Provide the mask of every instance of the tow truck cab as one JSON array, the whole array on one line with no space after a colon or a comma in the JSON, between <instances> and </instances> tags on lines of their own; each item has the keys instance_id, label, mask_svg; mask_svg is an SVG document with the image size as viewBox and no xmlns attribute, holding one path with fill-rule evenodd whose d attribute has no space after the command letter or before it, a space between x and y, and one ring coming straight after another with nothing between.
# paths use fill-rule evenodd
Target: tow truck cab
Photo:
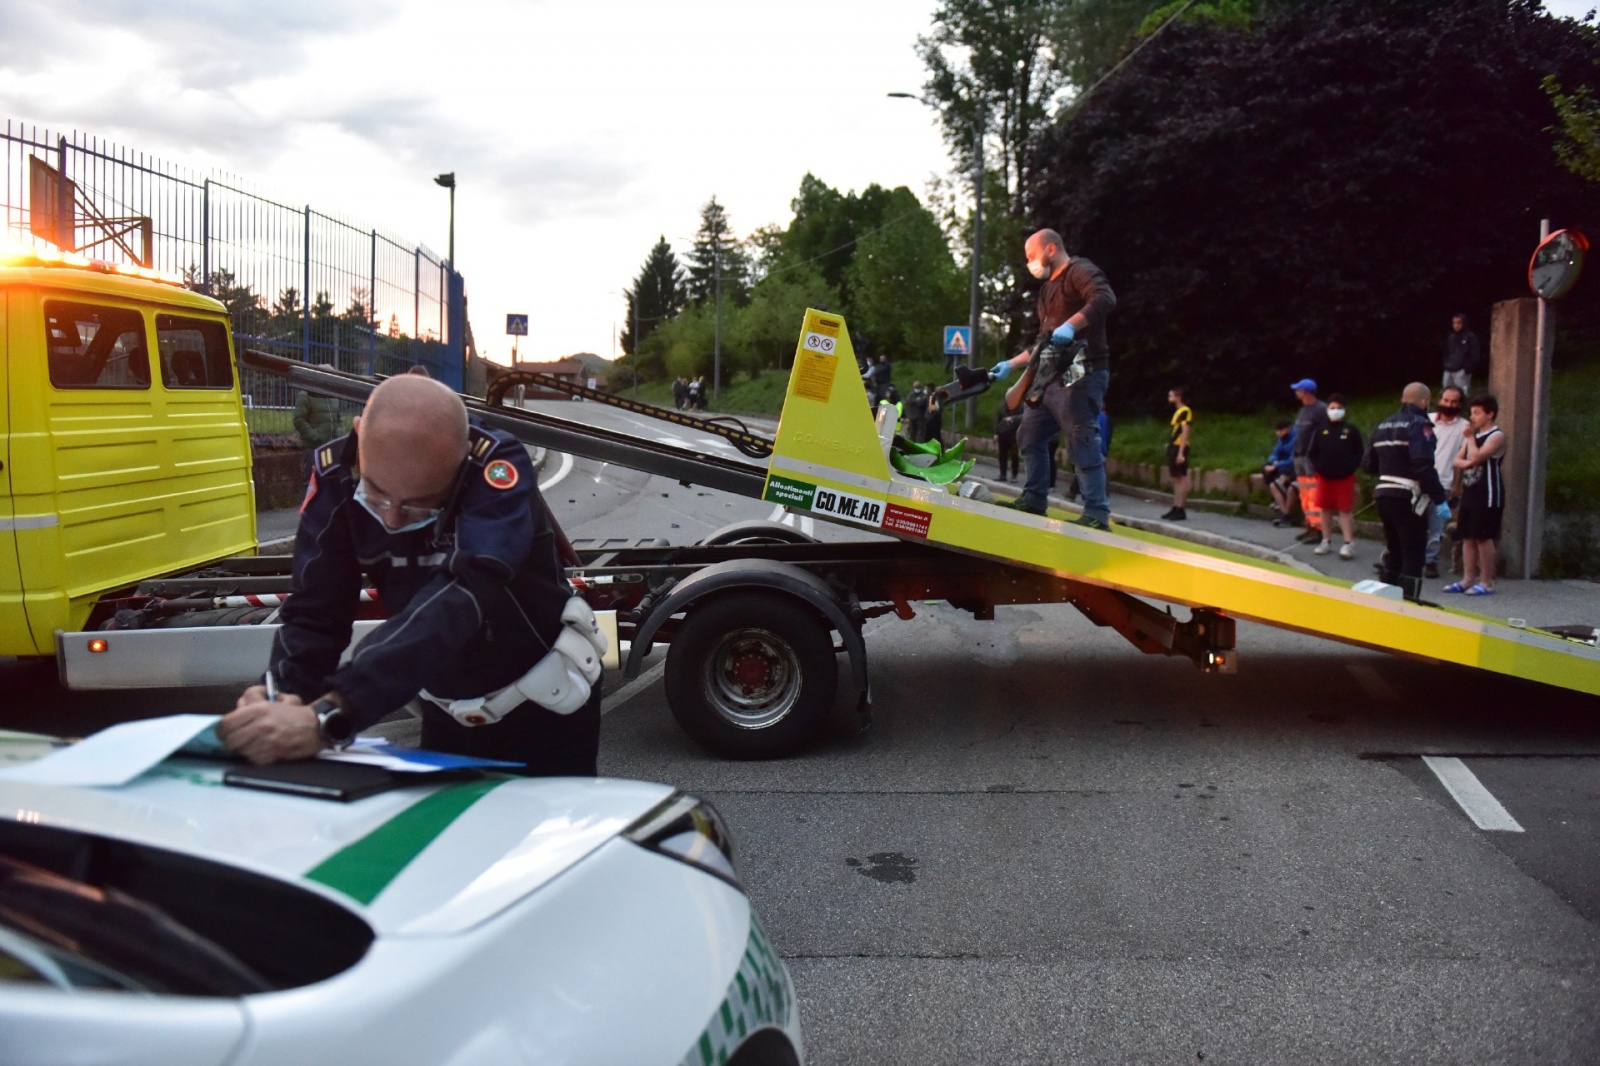
<instances>
[{"instance_id":1,"label":"tow truck cab","mask_svg":"<svg viewBox=\"0 0 1600 1066\"><path fill-rule=\"evenodd\" d=\"M53 655L56 630L83 630L100 601L147 578L190 570L218 559L257 550L250 448L226 307L154 272L29 250L0 253L0 656Z\"/></svg>"}]
</instances>

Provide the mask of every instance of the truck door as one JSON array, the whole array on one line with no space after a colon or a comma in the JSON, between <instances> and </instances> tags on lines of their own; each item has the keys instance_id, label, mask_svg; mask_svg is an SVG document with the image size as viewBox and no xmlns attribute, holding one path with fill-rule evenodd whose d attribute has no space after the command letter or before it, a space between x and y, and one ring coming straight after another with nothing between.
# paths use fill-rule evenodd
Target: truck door
<instances>
[{"instance_id":1,"label":"truck door","mask_svg":"<svg viewBox=\"0 0 1600 1066\"><path fill-rule=\"evenodd\" d=\"M9 444L11 423L8 378L11 361L8 356L7 313L9 292L0 287L0 654L29 654L36 650L27 626L23 606L22 588L16 546L16 510L12 499Z\"/></svg>"}]
</instances>

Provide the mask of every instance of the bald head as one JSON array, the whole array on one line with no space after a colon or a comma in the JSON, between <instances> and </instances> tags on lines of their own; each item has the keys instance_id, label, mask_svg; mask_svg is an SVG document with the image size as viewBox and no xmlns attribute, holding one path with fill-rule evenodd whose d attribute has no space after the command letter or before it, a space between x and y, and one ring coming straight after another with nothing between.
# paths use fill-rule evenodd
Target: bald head
<instances>
[{"instance_id":1,"label":"bald head","mask_svg":"<svg viewBox=\"0 0 1600 1066\"><path fill-rule=\"evenodd\" d=\"M1042 280L1053 277L1065 268L1069 260L1059 234L1051 229L1040 229L1031 235L1025 243L1025 253L1029 271L1034 277Z\"/></svg>"},{"instance_id":2,"label":"bald head","mask_svg":"<svg viewBox=\"0 0 1600 1066\"><path fill-rule=\"evenodd\" d=\"M1430 388L1425 384L1420 382L1413 382L1406 386L1402 395L1402 401L1419 407L1425 410L1429 405L1431 398Z\"/></svg>"},{"instance_id":3,"label":"bald head","mask_svg":"<svg viewBox=\"0 0 1600 1066\"><path fill-rule=\"evenodd\" d=\"M447 497L468 449L468 423L465 405L447 386L431 378L406 374L387 379L373 390L362 415L356 420L361 475L372 491L394 502L429 506L439 505Z\"/></svg>"}]
</instances>

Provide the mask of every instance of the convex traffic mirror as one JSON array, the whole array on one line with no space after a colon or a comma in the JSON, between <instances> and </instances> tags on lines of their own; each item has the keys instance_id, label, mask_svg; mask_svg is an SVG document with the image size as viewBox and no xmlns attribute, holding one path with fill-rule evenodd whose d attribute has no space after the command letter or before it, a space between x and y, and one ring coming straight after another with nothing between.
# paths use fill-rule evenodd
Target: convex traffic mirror
<instances>
[{"instance_id":1,"label":"convex traffic mirror","mask_svg":"<svg viewBox=\"0 0 1600 1066\"><path fill-rule=\"evenodd\" d=\"M1560 230L1551 234L1540 243L1531 260L1529 268L1529 285L1536 295L1547 300L1556 300L1571 290L1579 278L1589 241L1582 233L1575 230Z\"/></svg>"}]
</instances>

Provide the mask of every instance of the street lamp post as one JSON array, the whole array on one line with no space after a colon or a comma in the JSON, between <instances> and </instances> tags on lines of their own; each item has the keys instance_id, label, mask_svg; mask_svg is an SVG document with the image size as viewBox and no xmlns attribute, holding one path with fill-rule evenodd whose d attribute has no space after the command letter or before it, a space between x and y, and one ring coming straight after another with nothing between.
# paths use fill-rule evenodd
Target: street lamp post
<instances>
[{"instance_id":1,"label":"street lamp post","mask_svg":"<svg viewBox=\"0 0 1600 1066\"><path fill-rule=\"evenodd\" d=\"M456 177L454 172L448 172L437 176L434 180L436 184L449 190L450 197L449 216L449 224L448 257L452 271L455 271L454 244L454 204L456 185Z\"/></svg>"}]
</instances>

